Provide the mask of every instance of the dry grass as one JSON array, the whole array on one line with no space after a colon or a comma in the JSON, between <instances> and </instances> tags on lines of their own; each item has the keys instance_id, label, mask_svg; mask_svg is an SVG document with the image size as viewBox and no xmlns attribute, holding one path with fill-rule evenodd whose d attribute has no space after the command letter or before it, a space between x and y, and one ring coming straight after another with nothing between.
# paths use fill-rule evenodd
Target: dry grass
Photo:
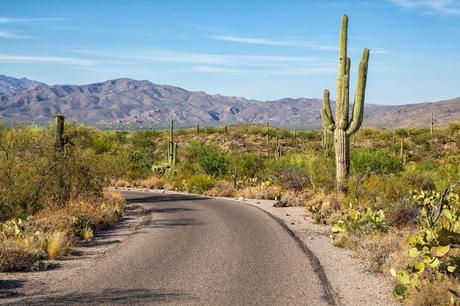
<instances>
[{"instance_id":1,"label":"dry grass","mask_svg":"<svg viewBox=\"0 0 460 306\"><path fill-rule=\"evenodd\" d=\"M460 285L459 281L457 280L440 281L438 280L431 279L423 281L421 288L418 290L414 289L409 292L409 296L407 302L409 305L416 306L429 306L448 305L452 305L450 298L452 296L458 296L458 292ZM453 305L459 305L458 301Z\"/></svg>"},{"instance_id":2,"label":"dry grass","mask_svg":"<svg viewBox=\"0 0 460 306\"><path fill-rule=\"evenodd\" d=\"M349 243L352 243L358 257L362 258L369 270L369 271L382 273L388 275L390 269L394 268L401 271L407 264L409 259L408 255L406 239L410 232L409 228L404 230L392 230L387 233L379 233L366 236L356 236L349 239Z\"/></svg>"},{"instance_id":3,"label":"dry grass","mask_svg":"<svg viewBox=\"0 0 460 306\"><path fill-rule=\"evenodd\" d=\"M81 236L84 241L89 241L93 239L94 235L93 229L91 227L87 226L82 230Z\"/></svg>"},{"instance_id":4,"label":"dry grass","mask_svg":"<svg viewBox=\"0 0 460 306\"><path fill-rule=\"evenodd\" d=\"M134 182L137 187L153 189L164 189L165 184L164 179L161 178L156 176L152 176L144 180Z\"/></svg>"},{"instance_id":5,"label":"dry grass","mask_svg":"<svg viewBox=\"0 0 460 306\"><path fill-rule=\"evenodd\" d=\"M14 271L27 269L42 257L46 257L46 253L50 259L57 259L66 254L67 250L74 245L77 239L90 240L94 237L93 228L101 228L109 226L116 222L122 216L124 208L125 201L122 195L117 192L106 192L102 198L89 199L69 202L65 205L60 207L52 207L42 210L30 219L22 224L18 233L7 234L0 235L0 271Z\"/></svg>"},{"instance_id":6,"label":"dry grass","mask_svg":"<svg viewBox=\"0 0 460 306\"><path fill-rule=\"evenodd\" d=\"M59 257L64 255L68 249L70 245L69 239L67 234L65 232L61 231L57 231L49 235L47 239L46 251L50 259L58 259Z\"/></svg>"},{"instance_id":7,"label":"dry grass","mask_svg":"<svg viewBox=\"0 0 460 306\"><path fill-rule=\"evenodd\" d=\"M40 248L36 245L32 245L23 239L18 239L11 238L7 239L0 240L0 272L6 272L24 270L30 267L37 261L43 257L44 255Z\"/></svg>"},{"instance_id":8,"label":"dry grass","mask_svg":"<svg viewBox=\"0 0 460 306\"><path fill-rule=\"evenodd\" d=\"M236 196L245 198L254 199L274 200L279 199L279 198L281 194L281 187L273 185L268 186L258 185L259 186L249 187L237 191Z\"/></svg>"},{"instance_id":9,"label":"dry grass","mask_svg":"<svg viewBox=\"0 0 460 306\"><path fill-rule=\"evenodd\" d=\"M134 185L131 182L123 179L114 179L116 180L112 180L111 185L115 187L131 187Z\"/></svg>"},{"instance_id":10,"label":"dry grass","mask_svg":"<svg viewBox=\"0 0 460 306\"><path fill-rule=\"evenodd\" d=\"M210 196L221 197L235 197L237 191L233 188L233 184L231 182L223 181L218 181L213 188L205 192L204 195Z\"/></svg>"}]
</instances>

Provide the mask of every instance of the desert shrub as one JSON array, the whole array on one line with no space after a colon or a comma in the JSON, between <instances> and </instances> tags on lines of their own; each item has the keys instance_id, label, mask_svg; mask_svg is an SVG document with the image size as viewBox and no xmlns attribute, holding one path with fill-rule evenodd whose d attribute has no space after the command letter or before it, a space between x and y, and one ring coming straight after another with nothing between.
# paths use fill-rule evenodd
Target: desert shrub
<instances>
[{"instance_id":1,"label":"desert shrub","mask_svg":"<svg viewBox=\"0 0 460 306\"><path fill-rule=\"evenodd\" d=\"M146 148L137 148L128 151L128 160L127 158L128 166L127 175L133 178L144 178L148 176L151 172L152 167L157 160L156 156L153 150Z\"/></svg>"},{"instance_id":2,"label":"desert shrub","mask_svg":"<svg viewBox=\"0 0 460 306\"><path fill-rule=\"evenodd\" d=\"M164 187L165 180L161 177L155 176L153 176L143 180L137 181L134 183L139 187L153 189L163 189Z\"/></svg>"},{"instance_id":3,"label":"desert shrub","mask_svg":"<svg viewBox=\"0 0 460 306\"><path fill-rule=\"evenodd\" d=\"M240 153L232 156L231 161L231 168L237 170L238 176L244 183L251 179L258 178L263 178L265 175L265 170L266 172L265 166L264 159L257 154L253 153Z\"/></svg>"},{"instance_id":4,"label":"desert shrub","mask_svg":"<svg viewBox=\"0 0 460 306\"><path fill-rule=\"evenodd\" d=\"M373 209L381 209L390 210L400 205L413 187L412 185L407 184L403 177L391 175L389 176L383 176L375 174L371 174L369 175L352 177L349 182L349 190L344 203L351 203L356 207L369 207Z\"/></svg>"},{"instance_id":5,"label":"desert shrub","mask_svg":"<svg viewBox=\"0 0 460 306\"><path fill-rule=\"evenodd\" d=\"M185 160L189 163L197 163L203 170L207 174L216 177L220 177L228 173L229 167L229 161L224 151L217 146L213 145L205 145L195 142L189 144L185 153Z\"/></svg>"},{"instance_id":6,"label":"desert shrub","mask_svg":"<svg viewBox=\"0 0 460 306\"><path fill-rule=\"evenodd\" d=\"M216 182L214 187L203 193L208 196L223 197L234 197L236 194L236 190L231 182L221 180Z\"/></svg>"},{"instance_id":7,"label":"desert shrub","mask_svg":"<svg viewBox=\"0 0 460 306\"><path fill-rule=\"evenodd\" d=\"M165 163L166 164L157 164L153 165L151 171L152 169L153 174L159 177L163 177L164 176L171 170L171 166L169 164Z\"/></svg>"},{"instance_id":8,"label":"desert shrub","mask_svg":"<svg viewBox=\"0 0 460 306\"><path fill-rule=\"evenodd\" d=\"M356 236L355 241L351 242L355 244L356 254L362 259L363 259L369 271L387 274L391 266L395 264L395 255L402 256L397 253L402 249L404 249L406 235L406 231L389 231L386 233L380 233L363 236Z\"/></svg>"},{"instance_id":9,"label":"desert shrub","mask_svg":"<svg viewBox=\"0 0 460 306\"><path fill-rule=\"evenodd\" d=\"M460 121L451 121L453 122L448 122L448 125L447 130L450 135L458 135L460 132Z\"/></svg>"},{"instance_id":10,"label":"desert shrub","mask_svg":"<svg viewBox=\"0 0 460 306\"><path fill-rule=\"evenodd\" d=\"M307 202L311 197L311 194L310 194L306 192L297 193L292 191L286 191L281 193L281 196L279 200L279 203L276 204L279 206L305 206Z\"/></svg>"},{"instance_id":11,"label":"desert shrub","mask_svg":"<svg viewBox=\"0 0 460 306\"><path fill-rule=\"evenodd\" d=\"M32 245L28 244L25 240L21 239L14 239L10 238L8 239L0 239L0 272L8 272L25 270L31 267L37 261L44 257L44 254L39 247Z\"/></svg>"},{"instance_id":12,"label":"desert shrub","mask_svg":"<svg viewBox=\"0 0 460 306\"><path fill-rule=\"evenodd\" d=\"M275 180L287 189L297 192L306 187L310 187L315 190L320 189L331 190L335 184L334 179L334 172L332 163L327 159L322 158L315 154L309 152L305 154L290 154L277 162L273 165L271 170Z\"/></svg>"},{"instance_id":13,"label":"desert shrub","mask_svg":"<svg viewBox=\"0 0 460 306\"><path fill-rule=\"evenodd\" d=\"M185 184L186 186L186 191L193 193L203 194L205 192L213 188L215 184L214 178L208 175L204 174L199 174L192 176L187 180Z\"/></svg>"},{"instance_id":14,"label":"desert shrub","mask_svg":"<svg viewBox=\"0 0 460 306\"><path fill-rule=\"evenodd\" d=\"M397 174L403 170L403 166L401 162L392 154L388 152L381 150L377 150L361 149L359 150L352 150L351 152L350 161L351 171L356 172L363 173L369 170L379 174L388 174L393 173Z\"/></svg>"},{"instance_id":15,"label":"desert shrub","mask_svg":"<svg viewBox=\"0 0 460 306\"><path fill-rule=\"evenodd\" d=\"M248 186L245 188L237 191L237 196L240 197L252 199L276 200L281 197L281 190L279 186L273 185L270 181L266 181L254 186Z\"/></svg>"}]
</instances>

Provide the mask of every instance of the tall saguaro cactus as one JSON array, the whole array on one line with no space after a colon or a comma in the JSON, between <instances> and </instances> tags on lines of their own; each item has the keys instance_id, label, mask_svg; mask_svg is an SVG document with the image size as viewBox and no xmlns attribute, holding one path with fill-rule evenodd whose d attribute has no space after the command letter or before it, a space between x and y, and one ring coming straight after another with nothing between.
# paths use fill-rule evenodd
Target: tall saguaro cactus
<instances>
[{"instance_id":1,"label":"tall saguaro cactus","mask_svg":"<svg viewBox=\"0 0 460 306\"><path fill-rule=\"evenodd\" d=\"M169 138L167 150L167 161L170 166L174 166L176 163L177 148L177 144L174 140L174 123L173 118L174 117L170 116L170 117Z\"/></svg>"},{"instance_id":2,"label":"tall saguaro cactus","mask_svg":"<svg viewBox=\"0 0 460 306\"><path fill-rule=\"evenodd\" d=\"M324 128L334 133L334 139L336 163L336 170L337 188L339 192L347 193L347 179L349 175L350 158L349 151L349 136L358 131L362 123L367 75L369 55L369 49L364 49L361 60L359 64L357 84L351 120L349 118L349 95L350 67L351 61L347 54L347 42L348 18L345 14L341 21L341 28L339 44L339 56L336 99L336 117L334 121L331 109L330 102L330 94L327 88L324 92L322 112L322 123Z\"/></svg>"}]
</instances>

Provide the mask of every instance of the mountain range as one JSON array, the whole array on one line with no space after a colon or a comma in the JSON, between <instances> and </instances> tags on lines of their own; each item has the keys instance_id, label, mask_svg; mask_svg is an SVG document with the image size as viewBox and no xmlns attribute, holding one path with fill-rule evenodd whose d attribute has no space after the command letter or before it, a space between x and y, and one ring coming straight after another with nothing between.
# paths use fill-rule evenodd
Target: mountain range
<instances>
[{"instance_id":1,"label":"mountain range","mask_svg":"<svg viewBox=\"0 0 460 306\"><path fill-rule=\"evenodd\" d=\"M201 91L195 92L168 85L158 85L145 80L135 80L124 78L85 85L50 85L24 78L18 79L0 74L0 122L47 124L59 112L63 113L68 119L96 126L110 128L160 128L166 126L171 112L178 126L194 126L198 124L207 126L242 123L264 123L268 121L274 126L298 128L320 128L321 124L320 110L322 101L318 99L298 98L288 98L270 101L251 100L239 97L216 95L211 95ZM381 105L365 104L364 125L381 128L405 127L412 126L426 127L433 111L437 126L446 125L448 121L460 120L460 97L451 100L403 105Z\"/></svg>"}]
</instances>

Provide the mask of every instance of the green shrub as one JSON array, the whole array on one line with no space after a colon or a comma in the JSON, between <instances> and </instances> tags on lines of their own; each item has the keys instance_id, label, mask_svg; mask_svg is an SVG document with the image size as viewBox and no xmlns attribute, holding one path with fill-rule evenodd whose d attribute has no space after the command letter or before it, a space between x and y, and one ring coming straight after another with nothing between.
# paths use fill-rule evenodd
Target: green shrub
<instances>
[{"instance_id":1,"label":"green shrub","mask_svg":"<svg viewBox=\"0 0 460 306\"><path fill-rule=\"evenodd\" d=\"M299 191L303 188L308 186L315 190L317 189L332 190L335 185L335 181L333 165L331 160L323 158L312 152L309 152L305 154L290 154L278 161L273 165L271 170L276 181L286 188L295 191Z\"/></svg>"},{"instance_id":2,"label":"green shrub","mask_svg":"<svg viewBox=\"0 0 460 306\"><path fill-rule=\"evenodd\" d=\"M185 154L185 158L186 162L191 164L195 163L199 165L203 171L207 174L215 177L219 177L223 176L228 173L229 169L229 160L226 155L224 151L217 146L213 145L205 145L197 142L193 142L188 145Z\"/></svg>"},{"instance_id":3,"label":"green shrub","mask_svg":"<svg viewBox=\"0 0 460 306\"><path fill-rule=\"evenodd\" d=\"M392 154L386 151L381 150L361 149L359 150L352 150L350 160L351 167L351 171L354 172L364 173L369 170L376 173L381 174L388 174L392 173L396 174L402 171L404 168L401 162Z\"/></svg>"},{"instance_id":4,"label":"green shrub","mask_svg":"<svg viewBox=\"0 0 460 306\"><path fill-rule=\"evenodd\" d=\"M215 184L215 182L214 178L208 175L202 174L198 174L190 177L186 182L186 189L188 192L202 194L207 191L213 188Z\"/></svg>"},{"instance_id":5,"label":"green shrub","mask_svg":"<svg viewBox=\"0 0 460 306\"><path fill-rule=\"evenodd\" d=\"M258 178L263 179L266 171L264 159L256 153L241 153L236 155L232 156L231 161L231 168L237 170L238 176L245 182L251 179Z\"/></svg>"}]
</instances>

